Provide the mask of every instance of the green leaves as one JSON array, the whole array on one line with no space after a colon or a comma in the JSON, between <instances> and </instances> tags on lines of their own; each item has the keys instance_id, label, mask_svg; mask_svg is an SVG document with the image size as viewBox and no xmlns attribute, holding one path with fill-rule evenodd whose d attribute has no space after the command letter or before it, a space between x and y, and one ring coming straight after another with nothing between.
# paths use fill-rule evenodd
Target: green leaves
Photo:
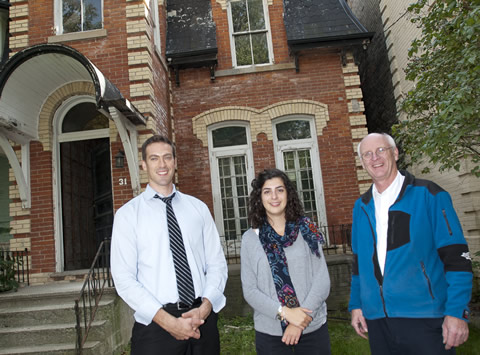
<instances>
[{"instance_id":1,"label":"green leaves","mask_svg":"<svg viewBox=\"0 0 480 355\"><path fill-rule=\"evenodd\" d=\"M420 0L409 7L413 22L417 23L422 30L422 35L413 41L409 53L410 61L406 69L406 78L415 82L415 86L405 97L399 109L407 115L407 120L402 121L393 127L393 133L400 142L411 163L419 163L425 160L438 166L440 171L460 168L460 160L469 159L473 162L471 172L480 177L480 116L480 0L439 0L428 6L428 0Z\"/></svg>"}]
</instances>

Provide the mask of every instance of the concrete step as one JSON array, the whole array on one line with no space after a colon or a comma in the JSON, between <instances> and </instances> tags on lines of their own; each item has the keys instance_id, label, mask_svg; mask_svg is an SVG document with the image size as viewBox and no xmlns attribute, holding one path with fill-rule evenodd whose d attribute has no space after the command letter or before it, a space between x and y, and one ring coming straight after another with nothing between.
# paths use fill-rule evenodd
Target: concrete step
<instances>
[{"instance_id":1,"label":"concrete step","mask_svg":"<svg viewBox=\"0 0 480 355\"><path fill-rule=\"evenodd\" d=\"M76 323L68 323L66 324L43 324L34 326L22 327L0 328L0 349L17 346L20 339L23 346L46 345L50 344L67 343L75 344L76 338ZM105 325L107 321L94 321L90 329L88 339L90 341L99 341L105 338L105 333L110 330Z\"/></svg>"},{"instance_id":2,"label":"concrete step","mask_svg":"<svg viewBox=\"0 0 480 355\"><path fill-rule=\"evenodd\" d=\"M23 355L21 354L30 355L76 355L75 348L75 343L71 344L56 344L40 345L28 346L5 348L0 348L0 355ZM83 349L83 354L88 355L100 355L105 353L102 349L101 344L98 340L93 342L86 342Z\"/></svg>"},{"instance_id":3,"label":"concrete step","mask_svg":"<svg viewBox=\"0 0 480 355\"><path fill-rule=\"evenodd\" d=\"M18 306L6 308L2 305L0 308L0 328L9 327L21 327L38 325L39 323L44 324L66 323L75 322L76 318L74 308L74 301L68 301L63 300L55 304L32 305L28 304L21 307ZM95 320L104 320L108 315L109 310L105 307L112 304L115 300L110 296L102 297L102 298L99 304L99 308L96 313Z\"/></svg>"}]
</instances>

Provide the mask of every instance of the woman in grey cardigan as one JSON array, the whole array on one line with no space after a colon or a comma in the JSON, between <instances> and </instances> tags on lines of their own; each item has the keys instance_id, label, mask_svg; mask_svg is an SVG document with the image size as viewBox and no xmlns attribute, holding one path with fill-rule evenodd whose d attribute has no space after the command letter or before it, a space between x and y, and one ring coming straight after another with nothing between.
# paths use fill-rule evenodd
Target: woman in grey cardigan
<instances>
[{"instance_id":1,"label":"woman in grey cardigan","mask_svg":"<svg viewBox=\"0 0 480 355\"><path fill-rule=\"evenodd\" d=\"M262 172L253 180L249 203L249 218L252 228L246 231L242 237L241 258L241 276L244 298L254 310L254 324L256 332L256 350L259 355L272 354L278 355L285 354L330 354L330 343L327 324L327 309L325 301L330 291L330 281L326 264L322 251L323 237L313 222L307 217L303 216L303 208L294 186L285 173L277 169L269 169Z\"/></svg>"}]
</instances>

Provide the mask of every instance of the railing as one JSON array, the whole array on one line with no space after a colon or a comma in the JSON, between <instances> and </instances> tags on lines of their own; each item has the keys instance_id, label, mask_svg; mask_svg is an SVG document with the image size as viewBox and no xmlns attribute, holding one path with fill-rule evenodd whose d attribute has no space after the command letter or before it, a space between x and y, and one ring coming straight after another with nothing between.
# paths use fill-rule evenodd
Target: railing
<instances>
[{"instance_id":1,"label":"railing","mask_svg":"<svg viewBox=\"0 0 480 355\"><path fill-rule=\"evenodd\" d=\"M342 224L338 225L326 226L319 227L327 242L323 245L323 252L328 255L335 254L346 254L351 252L351 224ZM226 238L222 235L221 241L228 264L240 264L241 235L234 238Z\"/></svg>"},{"instance_id":2,"label":"railing","mask_svg":"<svg viewBox=\"0 0 480 355\"><path fill-rule=\"evenodd\" d=\"M1 263L0 272L1 275L0 280L1 280L0 289L3 291L11 287L7 283L13 280L16 281L17 285L21 283L25 283L29 286L29 267L28 250L26 247L24 250L12 251L4 249L0 249L0 259Z\"/></svg>"},{"instance_id":3,"label":"railing","mask_svg":"<svg viewBox=\"0 0 480 355\"><path fill-rule=\"evenodd\" d=\"M105 239L100 245L90 269L87 275L79 295L75 301L76 327L77 338L76 339L76 353L81 354L89 332L91 325L94 320L97 309L104 291L105 285L109 287L114 287L110 272L110 239Z\"/></svg>"}]
</instances>

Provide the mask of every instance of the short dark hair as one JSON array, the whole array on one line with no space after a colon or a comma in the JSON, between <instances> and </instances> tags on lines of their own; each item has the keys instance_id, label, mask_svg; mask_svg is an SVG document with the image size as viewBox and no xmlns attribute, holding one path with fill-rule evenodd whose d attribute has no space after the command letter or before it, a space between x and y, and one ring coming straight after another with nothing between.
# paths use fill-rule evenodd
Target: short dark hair
<instances>
[{"instance_id":1,"label":"short dark hair","mask_svg":"<svg viewBox=\"0 0 480 355\"><path fill-rule=\"evenodd\" d=\"M287 202L285 216L287 221L294 221L303 216L304 213L302 204L300 200L294 184L292 182L284 172L278 169L266 169L261 172L258 175L251 183L252 189L249 199L249 208L248 217L252 228L259 228L263 223L266 216L266 212L261 198L262 189L266 181L277 177L282 179L287 192Z\"/></svg>"},{"instance_id":2,"label":"short dark hair","mask_svg":"<svg viewBox=\"0 0 480 355\"><path fill-rule=\"evenodd\" d=\"M146 150L148 146L149 145L153 143L157 143L159 142L169 144L172 148L173 157L175 158L176 156L175 146L173 142L168 139L167 137L160 135L153 135L144 142L142 146L142 160L146 161Z\"/></svg>"}]
</instances>

